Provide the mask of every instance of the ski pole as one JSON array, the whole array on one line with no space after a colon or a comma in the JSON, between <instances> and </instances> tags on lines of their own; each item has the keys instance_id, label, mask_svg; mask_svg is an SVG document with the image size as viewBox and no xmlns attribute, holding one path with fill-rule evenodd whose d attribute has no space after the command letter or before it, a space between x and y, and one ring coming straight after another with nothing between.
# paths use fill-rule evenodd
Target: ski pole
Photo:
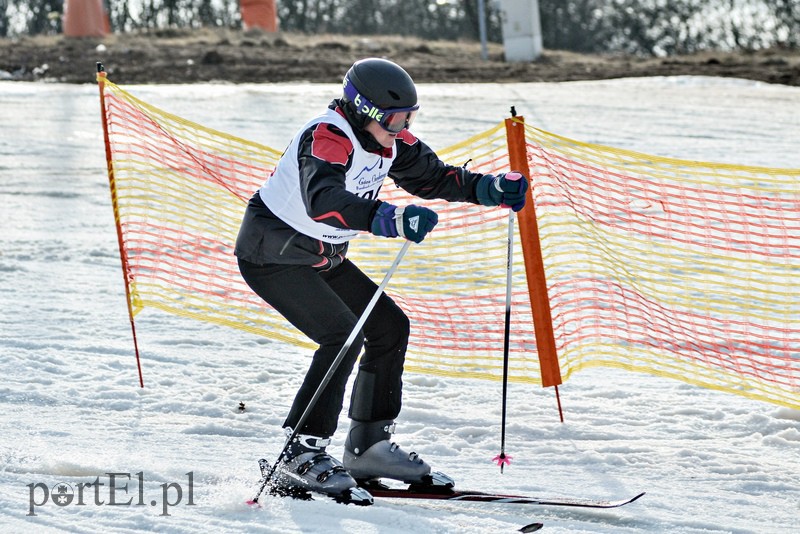
<instances>
[{"instance_id":1,"label":"ski pole","mask_svg":"<svg viewBox=\"0 0 800 534\"><path fill-rule=\"evenodd\" d=\"M505 441L508 375L510 343L510 326L512 291L513 244L514 222L514 212L509 209L506 281L505 318L504 341L503 368L502 397L501 438L501 450L499 455L494 458L500 467L502 473L505 464L510 464L511 457L505 455Z\"/></svg>"},{"instance_id":2,"label":"ski pole","mask_svg":"<svg viewBox=\"0 0 800 534\"><path fill-rule=\"evenodd\" d=\"M291 433L277 459L269 471L263 477L257 490L256 496L252 499L251 503L255 504L272 478L280 462L284 457L290 445L304 425L310 414L347 353L371 312L410 246L411 242L407 240L404 244L358 321L329 368Z\"/></svg>"}]
</instances>

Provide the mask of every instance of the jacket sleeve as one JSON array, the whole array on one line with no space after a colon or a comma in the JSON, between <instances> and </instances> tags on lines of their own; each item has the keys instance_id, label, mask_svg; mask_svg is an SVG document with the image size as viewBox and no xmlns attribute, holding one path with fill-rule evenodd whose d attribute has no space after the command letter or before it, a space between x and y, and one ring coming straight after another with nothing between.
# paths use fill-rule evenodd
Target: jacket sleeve
<instances>
[{"instance_id":1,"label":"jacket sleeve","mask_svg":"<svg viewBox=\"0 0 800 534\"><path fill-rule=\"evenodd\" d=\"M298 153L299 177L302 197L308 215L314 220L334 227L361 230L369 230L372 217L379 204L376 200L362 198L346 189L345 174L352 164L353 146L348 137L336 126L326 123L319 123L306 130L301 137Z\"/></svg>"},{"instance_id":2,"label":"jacket sleeve","mask_svg":"<svg viewBox=\"0 0 800 534\"><path fill-rule=\"evenodd\" d=\"M479 204L475 192L477 181L484 175L477 173L470 172L466 168L449 165L441 161L431 148L413 135L407 130L403 130L398 136L395 146L398 152L390 170L389 174L398 185L413 195L426 199L438 198L450 201L459 201Z\"/></svg>"}]
</instances>

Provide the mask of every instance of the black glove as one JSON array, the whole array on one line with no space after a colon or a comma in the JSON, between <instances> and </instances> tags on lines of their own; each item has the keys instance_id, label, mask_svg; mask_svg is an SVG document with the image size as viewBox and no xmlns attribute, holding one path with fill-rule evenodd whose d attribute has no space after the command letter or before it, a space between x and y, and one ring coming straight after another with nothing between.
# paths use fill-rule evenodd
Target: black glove
<instances>
[{"instance_id":1,"label":"black glove","mask_svg":"<svg viewBox=\"0 0 800 534\"><path fill-rule=\"evenodd\" d=\"M376 235L388 237L402 237L419 244L438 222L438 215L433 211L424 207L413 205L398 207L382 201L376 212L371 223L371 232Z\"/></svg>"},{"instance_id":2,"label":"black glove","mask_svg":"<svg viewBox=\"0 0 800 534\"><path fill-rule=\"evenodd\" d=\"M518 172L514 171L496 175L486 174L478 182L476 188L476 194L479 204L486 206L498 206L509 208L516 212L523 208L526 200L526 192L528 188L528 182L525 176Z\"/></svg>"}]
</instances>

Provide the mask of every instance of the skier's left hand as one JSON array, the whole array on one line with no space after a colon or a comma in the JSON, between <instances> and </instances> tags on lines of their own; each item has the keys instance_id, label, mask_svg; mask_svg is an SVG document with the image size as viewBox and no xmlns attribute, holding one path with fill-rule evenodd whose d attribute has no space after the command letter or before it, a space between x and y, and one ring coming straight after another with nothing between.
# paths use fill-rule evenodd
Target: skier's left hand
<instances>
[{"instance_id":1,"label":"skier's left hand","mask_svg":"<svg viewBox=\"0 0 800 534\"><path fill-rule=\"evenodd\" d=\"M476 188L476 194L479 204L486 206L498 206L509 208L516 212L520 210L524 207L526 198L526 192L528 188L528 180L524 175L515 171L507 173L502 173L495 176L490 174L484 175L478 182Z\"/></svg>"}]
</instances>

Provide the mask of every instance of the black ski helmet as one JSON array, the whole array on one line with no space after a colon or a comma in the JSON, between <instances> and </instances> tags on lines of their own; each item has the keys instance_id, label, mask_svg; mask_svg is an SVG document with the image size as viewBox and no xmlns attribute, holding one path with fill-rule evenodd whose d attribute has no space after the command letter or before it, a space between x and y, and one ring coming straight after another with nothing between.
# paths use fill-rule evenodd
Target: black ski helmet
<instances>
[{"instance_id":1,"label":"black ski helmet","mask_svg":"<svg viewBox=\"0 0 800 534\"><path fill-rule=\"evenodd\" d=\"M393 113L404 112L405 127L413 120L413 116L418 108L416 88L412 79L402 67L388 60L379 58L366 58L358 61L351 66L343 80L343 98L358 122L358 126L363 128L370 119L376 120L385 128L393 131L403 129L398 126L391 128L387 127L387 120Z\"/></svg>"}]
</instances>

